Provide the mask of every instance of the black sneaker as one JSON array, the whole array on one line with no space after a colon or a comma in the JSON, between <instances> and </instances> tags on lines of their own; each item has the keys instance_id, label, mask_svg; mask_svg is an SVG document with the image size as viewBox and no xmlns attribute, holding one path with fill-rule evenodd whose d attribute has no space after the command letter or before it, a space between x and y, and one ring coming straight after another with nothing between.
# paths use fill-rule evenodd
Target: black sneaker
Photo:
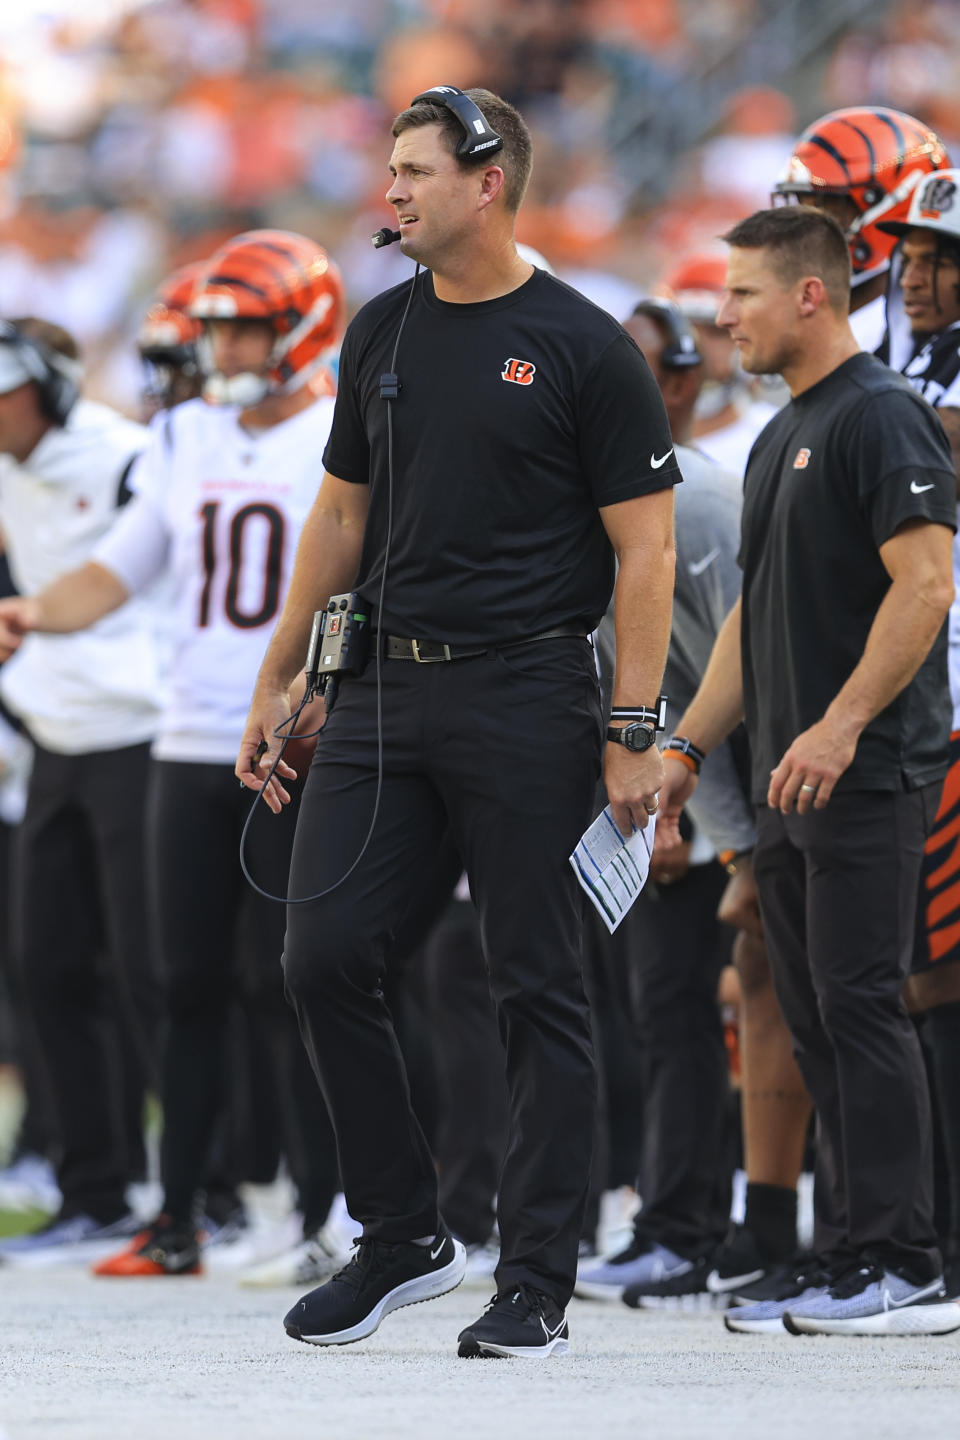
<instances>
[{"instance_id":1,"label":"black sneaker","mask_svg":"<svg viewBox=\"0 0 960 1440\"><path fill-rule=\"evenodd\" d=\"M710 1279L714 1262L712 1256L704 1256L690 1262L689 1267L683 1274L628 1285L620 1297L628 1307L638 1309L657 1309L690 1311L711 1310L726 1303L726 1296L717 1296L710 1290Z\"/></svg>"},{"instance_id":2,"label":"black sneaker","mask_svg":"<svg viewBox=\"0 0 960 1440\"><path fill-rule=\"evenodd\" d=\"M825 1267L822 1260L810 1252L800 1252L785 1263L771 1266L760 1279L728 1291L734 1303L746 1305L783 1298L798 1281L814 1271Z\"/></svg>"},{"instance_id":3,"label":"black sneaker","mask_svg":"<svg viewBox=\"0 0 960 1440\"><path fill-rule=\"evenodd\" d=\"M712 1294L723 1295L737 1292L763 1279L767 1273L789 1257L785 1257L779 1262L765 1258L761 1255L752 1233L741 1225L733 1225L723 1242L714 1254L712 1267L706 1281L707 1288Z\"/></svg>"},{"instance_id":4,"label":"black sneaker","mask_svg":"<svg viewBox=\"0 0 960 1440\"><path fill-rule=\"evenodd\" d=\"M443 1222L432 1244L395 1243L359 1238L352 1261L325 1283L300 1299L284 1318L285 1331L291 1338L318 1345L346 1344L366 1338L378 1328L383 1318L391 1311L437 1297L459 1286L467 1263L464 1245L453 1239Z\"/></svg>"},{"instance_id":5,"label":"black sneaker","mask_svg":"<svg viewBox=\"0 0 960 1440\"><path fill-rule=\"evenodd\" d=\"M108 1257L93 1266L93 1273L98 1276L115 1277L180 1276L202 1274L199 1234L193 1224L179 1223L162 1214L137 1234L125 1249Z\"/></svg>"},{"instance_id":6,"label":"black sneaker","mask_svg":"<svg viewBox=\"0 0 960 1440\"><path fill-rule=\"evenodd\" d=\"M494 1296L482 1317L460 1333L458 1355L462 1358L495 1357L544 1358L553 1354L565 1354L568 1349L569 1332L564 1312L552 1297L528 1284L524 1283Z\"/></svg>"}]
</instances>

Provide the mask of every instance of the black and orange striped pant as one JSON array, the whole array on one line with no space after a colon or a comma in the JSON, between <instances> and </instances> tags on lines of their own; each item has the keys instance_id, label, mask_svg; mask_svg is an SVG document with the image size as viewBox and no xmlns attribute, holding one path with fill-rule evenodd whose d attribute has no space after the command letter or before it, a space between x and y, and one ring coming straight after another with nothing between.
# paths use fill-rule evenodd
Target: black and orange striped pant
<instances>
[{"instance_id":1,"label":"black and orange striped pant","mask_svg":"<svg viewBox=\"0 0 960 1440\"><path fill-rule=\"evenodd\" d=\"M950 736L949 768L933 830L926 843L922 869L918 915L917 938L912 964L913 973L918 973L960 960L960 730Z\"/></svg>"}]
</instances>

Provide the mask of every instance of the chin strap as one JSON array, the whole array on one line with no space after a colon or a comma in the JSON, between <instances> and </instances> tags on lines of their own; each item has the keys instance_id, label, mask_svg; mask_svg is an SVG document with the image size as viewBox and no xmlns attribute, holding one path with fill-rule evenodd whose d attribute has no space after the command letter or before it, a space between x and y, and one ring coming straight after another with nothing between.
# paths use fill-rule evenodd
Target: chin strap
<instances>
[{"instance_id":1,"label":"chin strap","mask_svg":"<svg viewBox=\"0 0 960 1440\"><path fill-rule=\"evenodd\" d=\"M249 408L261 402L272 390L268 377L250 372L245 372L228 377L218 372L212 372L205 381L203 389L204 399L216 405L237 405L243 408Z\"/></svg>"}]
</instances>

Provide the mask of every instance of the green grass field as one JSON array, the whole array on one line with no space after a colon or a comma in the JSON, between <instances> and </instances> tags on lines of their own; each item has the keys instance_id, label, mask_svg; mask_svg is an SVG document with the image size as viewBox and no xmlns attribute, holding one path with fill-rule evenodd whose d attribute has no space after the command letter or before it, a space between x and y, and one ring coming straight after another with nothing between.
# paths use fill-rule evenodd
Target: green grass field
<instances>
[{"instance_id":1,"label":"green grass field","mask_svg":"<svg viewBox=\"0 0 960 1440\"><path fill-rule=\"evenodd\" d=\"M40 1210L6 1210L0 1209L0 1239L8 1238L29 1232L37 1228L48 1218L45 1212Z\"/></svg>"}]
</instances>

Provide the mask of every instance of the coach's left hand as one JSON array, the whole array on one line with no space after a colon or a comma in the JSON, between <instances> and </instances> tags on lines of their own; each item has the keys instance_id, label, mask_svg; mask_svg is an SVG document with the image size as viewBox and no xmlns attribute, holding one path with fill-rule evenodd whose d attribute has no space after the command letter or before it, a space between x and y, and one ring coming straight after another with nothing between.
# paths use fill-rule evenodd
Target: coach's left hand
<instances>
[{"instance_id":1,"label":"coach's left hand","mask_svg":"<svg viewBox=\"0 0 960 1440\"><path fill-rule=\"evenodd\" d=\"M854 757L859 734L841 721L825 717L796 738L772 773L766 802L786 815L796 809L797 814L807 814L812 808L822 809L827 805L837 781L850 765Z\"/></svg>"},{"instance_id":2,"label":"coach's left hand","mask_svg":"<svg viewBox=\"0 0 960 1440\"><path fill-rule=\"evenodd\" d=\"M656 812L659 804L658 794L664 778L663 762L659 750L654 746L642 753L634 753L615 743L607 743L605 748L604 767L604 781L614 820L623 836L629 837L634 829L645 829L650 816Z\"/></svg>"}]
</instances>

